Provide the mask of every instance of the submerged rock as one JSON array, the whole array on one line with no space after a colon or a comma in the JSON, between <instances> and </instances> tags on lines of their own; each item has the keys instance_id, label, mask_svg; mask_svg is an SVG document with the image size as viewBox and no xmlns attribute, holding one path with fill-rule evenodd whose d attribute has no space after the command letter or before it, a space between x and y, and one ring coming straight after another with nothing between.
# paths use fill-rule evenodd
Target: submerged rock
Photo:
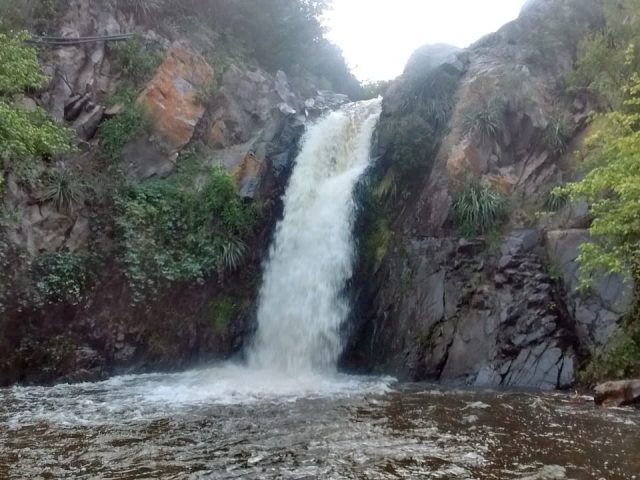
<instances>
[{"instance_id":1,"label":"submerged rock","mask_svg":"<svg viewBox=\"0 0 640 480\"><path fill-rule=\"evenodd\" d=\"M609 382L598 385L595 389L595 401L597 405L609 407L615 407L636 404L640 404L640 380L626 380L622 381Z\"/></svg>"}]
</instances>

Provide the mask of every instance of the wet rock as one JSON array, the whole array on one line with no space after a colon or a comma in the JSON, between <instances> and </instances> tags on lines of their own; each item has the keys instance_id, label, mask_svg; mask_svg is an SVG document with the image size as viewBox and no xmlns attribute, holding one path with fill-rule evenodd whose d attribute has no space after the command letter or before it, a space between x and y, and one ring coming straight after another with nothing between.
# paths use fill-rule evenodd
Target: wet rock
<instances>
[{"instance_id":1,"label":"wet rock","mask_svg":"<svg viewBox=\"0 0 640 480\"><path fill-rule=\"evenodd\" d=\"M615 407L634 404L640 404L640 380L624 380L626 381L609 382L596 386L595 391L595 404L608 407Z\"/></svg>"},{"instance_id":2,"label":"wet rock","mask_svg":"<svg viewBox=\"0 0 640 480\"><path fill-rule=\"evenodd\" d=\"M170 50L155 76L141 95L139 101L147 110L154 132L169 154L173 154L177 152L191 140L196 126L205 111L205 107L198 99L198 92L206 90L214 84L214 74L213 70L202 57L179 44L174 44Z\"/></svg>"},{"instance_id":3,"label":"wet rock","mask_svg":"<svg viewBox=\"0 0 640 480\"><path fill-rule=\"evenodd\" d=\"M576 321L578 334L583 344L591 348L600 349L607 343L612 334L616 331L618 322L631 307L633 300L633 284L620 275L604 275L595 281L588 294L581 292L579 288L580 282L580 267L577 259L582 245L591 240L588 230L567 230L551 231L546 234L547 251L551 263L559 272L567 293L567 305L572 316Z\"/></svg>"},{"instance_id":4,"label":"wet rock","mask_svg":"<svg viewBox=\"0 0 640 480\"><path fill-rule=\"evenodd\" d=\"M515 230L506 235L495 256L489 254L473 242L447 238L433 238L405 243L388 259L385 286L378 291L376 302L386 316L364 340L371 352L378 352L372 361L379 361L382 352L382 368L418 380L433 379L456 384L468 384L485 387L521 387L545 389L566 388L574 382L574 349L566 339L571 337L561 312L554 304L557 294L546 273L546 262L536 251L541 235L537 230ZM499 270L505 263L513 267Z\"/></svg>"}]
</instances>

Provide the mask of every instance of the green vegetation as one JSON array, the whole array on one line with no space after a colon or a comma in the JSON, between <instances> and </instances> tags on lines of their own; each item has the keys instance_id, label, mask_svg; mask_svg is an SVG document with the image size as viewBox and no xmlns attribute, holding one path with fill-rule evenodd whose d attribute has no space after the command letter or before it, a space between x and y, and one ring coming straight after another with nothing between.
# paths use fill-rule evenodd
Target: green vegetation
<instances>
[{"instance_id":1,"label":"green vegetation","mask_svg":"<svg viewBox=\"0 0 640 480\"><path fill-rule=\"evenodd\" d=\"M366 257L371 264L374 272L378 271L388 251L393 239L393 233L391 229L387 218L379 218L373 223L365 234L364 241L364 249Z\"/></svg>"},{"instance_id":2,"label":"green vegetation","mask_svg":"<svg viewBox=\"0 0 640 480\"><path fill-rule=\"evenodd\" d=\"M559 115L555 115L551 120L544 133L543 142L547 151L551 152L555 156L559 156L567 152L572 135L572 131L570 126L563 116Z\"/></svg>"},{"instance_id":3,"label":"green vegetation","mask_svg":"<svg viewBox=\"0 0 640 480\"><path fill-rule=\"evenodd\" d=\"M53 23L59 16L64 7L68 5L68 2L64 0L34 0L28 1L0 0L0 32L9 33L17 31L26 30L37 32L49 32Z\"/></svg>"},{"instance_id":4,"label":"green vegetation","mask_svg":"<svg viewBox=\"0 0 640 480\"><path fill-rule=\"evenodd\" d=\"M127 83L137 88L142 86L151 79L164 59L164 56L161 51L154 47L145 43L140 37L137 36L127 41L115 43L111 47L115 53L120 68ZM141 3L147 5L151 3L146 1Z\"/></svg>"},{"instance_id":5,"label":"green vegetation","mask_svg":"<svg viewBox=\"0 0 640 480\"><path fill-rule=\"evenodd\" d=\"M640 76L634 75L630 85L624 89L627 97L624 103L625 111L609 113L601 117L599 124L600 128L586 143L585 154L592 168L582 181L558 189L556 195L567 194L573 199L584 198L592 205L591 212L594 219L591 228L591 233L596 242L584 245L579 259L582 266L584 284L588 285L594 275L603 270L609 272L630 273L640 281L640 218L638 214L640 203Z\"/></svg>"},{"instance_id":6,"label":"green vegetation","mask_svg":"<svg viewBox=\"0 0 640 480\"><path fill-rule=\"evenodd\" d=\"M0 35L0 167L11 161L28 162L32 157L53 155L70 149L70 132L51 121L43 110L38 108L27 110L14 104L13 99L28 91L42 87L44 79L40 71L37 55L33 48L25 47L23 42L27 35L23 33L15 36Z\"/></svg>"},{"instance_id":7,"label":"green vegetation","mask_svg":"<svg viewBox=\"0 0 640 480\"><path fill-rule=\"evenodd\" d=\"M47 304L66 303L74 305L80 302L82 298L82 293L88 279L84 258L76 254L68 252L42 253L32 262L31 273L35 286L35 304L43 305Z\"/></svg>"},{"instance_id":8,"label":"green vegetation","mask_svg":"<svg viewBox=\"0 0 640 480\"><path fill-rule=\"evenodd\" d=\"M70 211L79 206L84 202L86 192L88 187L79 174L71 171L63 167L59 167L46 172L45 177L44 185L38 199L41 203L52 202L59 211Z\"/></svg>"},{"instance_id":9,"label":"green vegetation","mask_svg":"<svg viewBox=\"0 0 640 480\"><path fill-rule=\"evenodd\" d=\"M603 0L604 16L599 27L584 37L577 50L577 60L574 71L567 78L568 93L596 98L599 110L606 112L593 116L592 131L582 150L583 164L586 174L582 180L554 190L549 197L548 207L557 208L569 200L584 199L590 203L593 220L590 231L593 241L582 246L579 261L581 265L581 287L586 290L604 273L619 273L634 281L636 288L636 305L633 312L627 316L620 332L605 351L596 353L583 372L583 379L589 382L640 374L640 317L639 313L640 289L640 220L638 216L640 201L640 53L636 47L640 41L640 0ZM563 145L552 138L551 145ZM565 136L552 133L556 137Z\"/></svg>"},{"instance_id":10,"label":"green vegetation","mask_svg":"<svg viewBox=\"0 0 640 480\"><path fill-rule=\"evenodd\" d=\"M258 59L261 66L271 71L282 69L292 74L300 67L321 79L325 78L335 90L357 98L362 97L362 90L358 81L351 73L339 49L324 38L324 30L320 18L329 2L325 0L272 0L268 2L261 0L186 0L178 3L155 0L119 0L130 10L146 20L156 20L160 23L175 22L177 28L183 30L186 24L190 32L196 31L200 33L204 31L217 32L220 36L205 35L213 38L215 46L202 49L207 51L226 50L230 55L214 55L216 74L221 74L228 65L227 58L248 57ZM228 48L229 44L243 45L239 48ZM198 35L193 35L199 44ZM143 6L151 2L151 7Z\"/></svg>"},{"instance_id":11,"label":"green vegetation","mask_svg":"<svg viewBox=\"0 0 640 480\"><path fill-rule=\"evenodd\" d=\"M211 325L216 333L223 333L229 326L238 312L238 307L236 299L230 296L224 296L210 303L208 308L208 312Z\"/></svg>"},{"instance_id":12,"label":"green vegetation","mask_svg":"<svg viewBox=\"0 0 640 480\"><path fill-rule=\"evenodd\" d=\"M127 89L117 93L116 99L112 99L110 103L117 102L123 106L123 111L114 117L107 120L102 123L99 129L102 150L108 158L115 160L119 159L122 153L123 148L131 141L149 129L149 122L146 113L141 105L136 102L135 90Z\"/></svg>"},{"instance_id":13,"label":"green vegetation","mask_svg":"<svg viewBox=\"0 0 640 480\"><path fill-rule=\"evenodd\" d=\"M496 96L475 106L465 113L465 117L462 126L465 133L479 137L482 142L487 142L492 140L496 140L500 132L503 128L506 105L502 98Z\"/></svg>"},{"instance_id":14,"label":"green vegetation","mask_svg":"<svg viewBox=\"0 0 640 480\"><path fill-rule=\"evenodd\" d=\"M202 281L212 273L238 269L247 254L246 238L251 234L257 214L255 206L247 204L238 196L232 180L224 171L216 169L209 173L204 185L199 189L181 180L179 176L166 180L153 181L130 189L127 195L116 200L117 217L116 224L119 246L119 259L134 293L134 301L140 301L150 294L157 294L171 282Z\"/></svg>"},{"instance_id":15,"label":"green vegetation","mask_svg":"<svg viewBox=\"0 0 640 480\"><path fill-rule=\"evenodd\" d=\"M452 206L453 217L462 235L467 236L472 236L486 233L493 229L497 224L506 218L508 211L508 200L501 194L491 187L482 184L475 180L471 180L466 182L458 195L455 199Z\"/></svg>"},{"instance_id":16,"label":"green vegetation","mask_svg":"<svg viewBox=\"0 0 640 480\"><path fill-rule=\"evenodd\" d=\"M586 367L580 373L580 379L585 382L591 383L595 383L605 379L611 380L614 379L635 378L640 375L640 320L636 312L623 324L622 329L610 342L607 348L604 352L596 353Z\"/></svg>"},{"instance_id":17,"label":"green vegetation","mask_svg":"<svg viewBox=\"0 0 640 480\"><path fill-rule=\"evenodd\" d=\"M633 73L640 71L640 52L636 47L640 42L640 0L604 0L604 19L602 28L584 37L578 49L578 60L574 71L569 75L567 82L571 91L586 90L599 98L601 105L604 109L620 109L625 96L621 94Z\"/></svg>"},{"instance_id":18,"label":"green vegetation","mask_svg":"<svg viewBox=\"0 0 640 480\"><path fill-rule=\"evenodd\" d=\"M545 200L543 208L544 208L544 212L556 212L563 208L569 201L570 197L569 193L563 190L554 189L550 192Z\"/></svg>"},{"instance_id":19,"label":"green vegetation","mask_svg":"<svg viewBox=\"0 0 640 480\"><path fill-rule=\"evenodd\" d=\"M446 129L453 107L460 71L437 67L426 76L409 74L406 99L392 118L384 118L379 124L377 133L381 150L386 153L375 162L357 186L355 195L359 210L355 229L358 240L358 249L362 264L375 272L379 269L393 239L392 223L402 209L401 204L410 201L422 185L423 180L429 171L435 154Z\"/></svg>"}]
</instances>

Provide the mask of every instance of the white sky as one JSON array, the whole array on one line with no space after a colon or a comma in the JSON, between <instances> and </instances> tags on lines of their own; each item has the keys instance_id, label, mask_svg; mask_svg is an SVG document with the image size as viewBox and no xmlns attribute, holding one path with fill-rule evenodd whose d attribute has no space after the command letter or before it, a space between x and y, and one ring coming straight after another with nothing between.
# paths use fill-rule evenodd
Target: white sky
<instances>
[{"instance_id":1,"label":"white sky","mask_svg":"<svg viewBox=\"0 0 640 480\"><path fill-rule=\"evenodd\" d=\"M333 9L327 15L328 38L342 49L349 64L358 78L362 80L382 80L394 78L402 72L407 61L414 50L425 44L446 43L461 47L466 47L484 35L495 31L504 24L516 18L526 0L333 0Z\"/></svg>"}]
</instances>

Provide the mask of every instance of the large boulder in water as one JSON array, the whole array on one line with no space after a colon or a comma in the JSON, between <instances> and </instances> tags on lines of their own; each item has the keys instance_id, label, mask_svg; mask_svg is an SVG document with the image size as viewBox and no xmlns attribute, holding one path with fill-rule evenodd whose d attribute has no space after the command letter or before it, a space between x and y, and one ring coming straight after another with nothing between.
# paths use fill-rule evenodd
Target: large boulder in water
<instances>
[{"instance_id":1,"label":"large boulder in water","mask_svg":"<svg viewBox=\"0 0 640 480\"><path fill-rule=\"evenodd\" d=\"M597 386L595 390L595 400L596 404L604 406L613 407L635 404L640 405L640 380L627 380L623 381L608 382Z\"/></svg>"}]
</instances>

